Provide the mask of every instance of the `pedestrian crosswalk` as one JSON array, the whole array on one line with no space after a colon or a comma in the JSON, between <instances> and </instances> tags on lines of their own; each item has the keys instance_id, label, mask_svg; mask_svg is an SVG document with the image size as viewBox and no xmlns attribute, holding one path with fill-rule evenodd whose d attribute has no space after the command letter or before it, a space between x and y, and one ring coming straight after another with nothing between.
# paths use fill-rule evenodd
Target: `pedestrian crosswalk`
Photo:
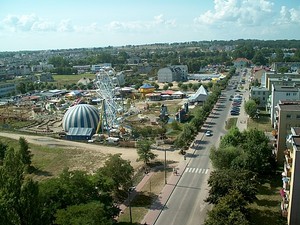
<instances>
[{"instance_id":1,"label":"pedestrian crosswalk","mask_svg":"<svg viewBox=\"0 0 300 225\"><path fill-rule=\"evenodd\" d=\"M202 168L188 167L187 167L184 172L187 173L194 173L203 174L207 174L209 170L209 169Z\"/></svg>"}]
</instances>

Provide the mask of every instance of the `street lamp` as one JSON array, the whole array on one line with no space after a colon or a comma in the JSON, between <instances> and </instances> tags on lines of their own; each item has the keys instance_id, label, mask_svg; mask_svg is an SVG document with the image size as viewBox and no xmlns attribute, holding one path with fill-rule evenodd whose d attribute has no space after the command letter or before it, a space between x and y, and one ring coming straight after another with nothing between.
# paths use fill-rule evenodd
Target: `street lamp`
<instances>
[{"instance_id":1,"label":"street lamp","mask_svg":"<svg viewBox=\"0 0 300 225\"><path fill-rule=\"evenodd\" d=\"M132 217L131 202L131 194L134 189L135 191L135 187L129 187L128 190L128 202L129 210L130 220L130 224L132 224Z\"/></svg>"},{"instance_id":2,"label":"street lamp","mask_svg":"<svg viewBox=\"0 0 300 225\"><path fill-rule=\"evenodd\" d=\"M165 157L164 162L164 170L165 174L164 172L165 176L164 175L165 178L165 184L167 184L167 168L166 155L166 148L164 148Z\"/></svg>"}]
</instances>

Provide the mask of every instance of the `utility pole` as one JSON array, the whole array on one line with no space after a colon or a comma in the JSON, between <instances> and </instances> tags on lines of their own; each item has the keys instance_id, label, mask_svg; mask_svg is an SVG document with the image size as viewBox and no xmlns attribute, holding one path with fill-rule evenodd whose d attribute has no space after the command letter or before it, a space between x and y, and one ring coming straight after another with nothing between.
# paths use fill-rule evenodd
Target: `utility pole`
<instances>
[{"instance_id":1,"label":"utility pole","mask_svg":"<svg viewBox=\"0 0 300 225\"><path fill-rule=\"evenodd\" d=\"M167 184L167 168L166 155L166 148L164 147L165 156L164 163L165 177L164 175L165 179L165 184Z\"/></svg>"}]
</instances>

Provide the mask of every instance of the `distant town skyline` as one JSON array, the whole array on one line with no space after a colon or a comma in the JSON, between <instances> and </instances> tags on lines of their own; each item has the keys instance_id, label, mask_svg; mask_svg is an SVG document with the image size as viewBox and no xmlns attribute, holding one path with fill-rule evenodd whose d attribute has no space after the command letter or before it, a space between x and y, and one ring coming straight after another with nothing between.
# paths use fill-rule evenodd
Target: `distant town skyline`
<instances>
[{"instance_id":1,"label":"distant town skyline","mask_svg":"<svg viewBox=\"0 0 300 225\"><path fill-rule=\"evenodd\" d=\"M271 40L288 39L300 39L300 0L207 0L203 1L193 0L184 1L180 0L158 0L144 1L130 0L126 1L122 0L99 1L95 0L45 0L41 1L27 0L2 0L1 4L0 17L0 51L40 50L99 47L133 45L197 41L249 39Z\"/></svg>"}]
</instances>

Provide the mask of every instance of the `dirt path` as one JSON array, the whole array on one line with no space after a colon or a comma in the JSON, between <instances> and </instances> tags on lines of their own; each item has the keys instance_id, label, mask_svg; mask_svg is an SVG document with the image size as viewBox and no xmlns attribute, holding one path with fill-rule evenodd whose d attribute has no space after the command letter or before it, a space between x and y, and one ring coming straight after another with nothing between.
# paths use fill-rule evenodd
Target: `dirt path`
<instances>
[{"instance_id":1,"label":"dirt path","mask_svg":"<svg viewBox=\"0 0 300 225\"><path fill-rule=\"evenodd\" d=\"M56 139L51 137L43 136L27 135L11 133L0 132L0 136L1 136L18 140L21 137L23 137L30 143L37 145L52 147L57 146L61 148L88 150L85 152L88 154L96 153L95 154L103 153L101 154L114 154L121 153L123 159L130 160L133 167L136 168L142 164L141 162L136 162L137 157L137 153L135 148L126 148L118 147L104 146L91 143L87 143L68 141L69 140ZM182 157L177 151L167 151L167 160L170 161L179 162ZM165 156L163 150L153 150L154 153L158 155L157 159L163 161Z\"/></svg>"}]
</instances>

